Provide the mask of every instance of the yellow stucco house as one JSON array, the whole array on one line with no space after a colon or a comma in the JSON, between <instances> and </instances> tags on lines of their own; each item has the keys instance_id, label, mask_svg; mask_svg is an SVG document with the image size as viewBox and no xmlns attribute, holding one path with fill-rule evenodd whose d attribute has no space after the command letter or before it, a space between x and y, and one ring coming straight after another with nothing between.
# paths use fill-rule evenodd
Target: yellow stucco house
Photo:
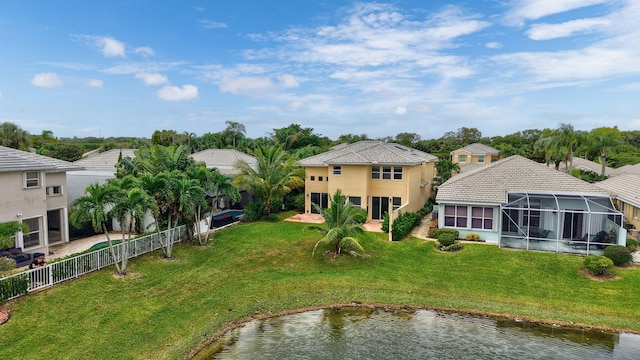
<instances>
[{"instance_id":1,"label":"yellow stucco house","mask_svg":"<svg viewBox=\"0 0 640 360\"><path fill-rule=\"evenodd\" d=\"M484 166L492 163L500 159L499 150L493 148L489 146L479 143L475 143L455 150L451 152L451 158L453 163L458 164L461 173L475 169L481 166Z\"/></svg>"},{"instance_id":2,"label":"yellow stucco house","mask_svg":"<svg viewBox=\"0 0 640 360\"><path fill-rule=\"evenodd\" d=\"M640 174L627 173L608 178L608 179L595 183L599 187L609 191L614 194L613 198L617 208L624 214L625 224L630 236L636 238L640 238Z\"/></svg>"},{"instance_id":3,"label":"yellow stucco house","mask_svg":"<svg viewBox=\"0 0 640 360\"><path fill-rule=\"evenodd\" d=\"M430 154L393 143L387 143L380 141L362 141L352 144L341 144L324 153L303 159L298 163L305 168L305 213L318 213L311 204L315 203L323 207L329 207L329 198L339 189L355 205L367 210L369 220L382 220L389 209L414 212L423 207L431 194L431 182L433 181L435 164L438 158Z\"/></svg>"}]
</instances>

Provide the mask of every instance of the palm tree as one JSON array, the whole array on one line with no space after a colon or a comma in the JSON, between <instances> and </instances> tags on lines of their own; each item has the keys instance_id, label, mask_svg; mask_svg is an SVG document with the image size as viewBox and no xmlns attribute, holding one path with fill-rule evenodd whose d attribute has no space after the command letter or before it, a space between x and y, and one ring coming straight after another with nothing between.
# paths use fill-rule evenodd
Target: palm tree
<instances>
[{"instance_id":1,"label":"palm tree","mask_svg":"<svg viewBox=\"0 0 640 360\"><path fill-rule=\"evenodd\" d=\"M567 153L567 158L569 163L566 168L566 172L570 175L573 168L573 161L574 153L577 148L584 143L585 139L584 133L580 131L575 131L573 126L569 124L561 123L558 130L558 134L554 140L554 145L559 149L564 149Z\"/></svg>"},{"instance_id":2,"label":"palm tree","mask_svg":"<svg viewBox=\"0 0 640 360\"><path fill-rule=\"evenodd\" d=\"M607 153L610 148L618 144L620 133L617 127L609 128L603 127L594 129L590 132L587 138L587 147L598 152L601 160L601 175L605 177L605 172L607 161Z\"/></svg>"},{"instance_id":3,"label":"palm tree","mask_svg":"<svg viewBox=\"0 0 640 360\"><path fill-rule=\"evenodd\" d=\"M133 160L142 171L148 172L155 174L165 171L170 172L176 170L181 171L185 171L191 166L195 164L195 160L190 157L190 150L188 145L172 146L152 145L152 146L139 149L135 151L136 156Z\"/></svg>"},{"instance_id":4,"label":"palm tree","mask_svg":"<svg viewBox=\"0 0 640 360\"><path fill-rule=\"evenodd\" d=\"M314 203L313 206L323 215L327 228L319 225L308 225L303 229L307 230L309 229L319 231L323 236L314 246L312 253L312 257L319 246L325 246L331 248L336 256L344 250L351 255L356 255L364 251L358 240L355 236L364 233L362 226L366 220L366 211L353 205L348 201L346 196L342 195L340 190L338 189L331 199L331 204L329 208L323 208Z\"/></svg>"},{"instance_id":5,"label":"palm tree","mask_svg":"<svg viewBox=\"0 0 640 360\"><path fill-rule=\"evenodd\" d=\"M240 122L229 121L229 120L224 123L228 125L224 132L229 133L231 136L232 140L232 144L235 149L236 146L236 138L238 134L242 134L242 135L246 134L246 130L244 125L239 123Z\"/></svg>"},{"instance_id":6,"label":"palm tree","mask_svg":"<svg viewBox=\"0 0 640 360\"><path fill-rule=\"evenodd\" d=\"M171 257L175 234L175 230L179 223L185 223L190 235L195 221L199 221L196 217L198 208L206 206L207 204L204 190L196 179L190 179L183 173L175 171L169 174L169 185L173 196L168 215L169 239L165 254L166 257Z\"/></svg>"},{"instance_id":7,"label":"palm tree","mask_svg":"<svg viewBox=\"0 0 640 360\"><path fill-rule=\"evenodd\" d=\"M143 190L137 187L133 187L125 191L120 200L116 202L111 212L118 220L123 231L123 239L121 243L121 263L118 271L120 275L126 275L129 252L129 245L131 238L131 234L134 224L142 221L146 213L155 209L156 205L154 199ZM125 232L127 235L125 239Z\"/></svg>"},{"instance_id":8,"label":"palm tree","mask_svg":"<svg viewBox=\"0 0 640 360\"><path fill-rule=\"evenodd\" d=\"M115 261L116 269L120 275L121 269L117 259L107 226L107 221L111 220L110 210L118 201L120 190L109 183L102 185L95 183L88 186L85 190L85 195L78 198L73 201L70 206L71 211L70 218L70 222L76 227L80 227L89 221L96 233L101 231L105 234L112 257Z\"/></svg>"},{"instance_id":9,"label":"palm tree","mask_svg":"<svg viewBox=\"0 0 640 360\"><path fill-rule=\"evenodd\" d=\"M453 174L453 172L460 172L459 164L455 163L448 159L440 159L435 163L435 167L439 180L439 185L440 185L447 181Z\"/></svg>"},{"instance_id":10,"label":"palm tree","mask_svg":"<svg viewBox=\"0 0 640 360\"><path fill-rule=\"evenodd\" d=\"M10 122L5 122L0 125L0 145L20 150L28 151L31 143L31 141L29 133L22 129L17 125Z\"/></svg>"},{"instance_id":11,"label":"palm tree","mask_svg":"<svg viewBox=\"0 0 640 360\"><path fill-rule=\"evenodd\" d=\"M264 213L268 215L270 211L271 200L275 197L283 196L288 193L293 189L304 185L304 170L295 164L296 160L290 156L279 146L275 146L269 147L259 146L254 155L257 161L256 168L252 168L246 161L241 160L236 164L239 174L235 177L233 182L238 188L245 189L255 196L261 197L264 201Z\"/></svg>"}]
</instances>

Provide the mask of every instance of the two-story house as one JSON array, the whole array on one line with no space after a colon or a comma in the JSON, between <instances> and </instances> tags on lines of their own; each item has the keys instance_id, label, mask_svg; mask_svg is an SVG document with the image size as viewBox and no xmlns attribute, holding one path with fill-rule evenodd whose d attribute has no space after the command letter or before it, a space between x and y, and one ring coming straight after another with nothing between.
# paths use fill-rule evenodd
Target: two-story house
<instances>
[{"instance_id":1,"label":"two-story house","mask_svg":"<svg viewBox=\"0 0 640 360\"><path fill-rule=\"evenodd\" d=\"M488 165L500 159L499 150L493 148L489 146L479 143L475 143L455 150L451 152L452 162L458 165L461 173L475 169L478 167Z\"/></svg>"},{"instance_id":2,"label":"two-story house","mask_svg":"<svg viewBox=\"0 0 640 360\"><path fill-rule=\"evenodd\" d=\"M624 214L625 221L625 225L630 232L630 235L640 239L640 174L625 173L607 179L594 184L599 187L614 193L614 202L619 210Z\"/></svg>"},{"instance_id":3,"label":"two-story house","mask_svg":"<svg viewBox=\"0 0 640 360\"><path fill-rule=\"evenodd\" d=\"M0 146L0 223L15 221L25 223L28 227L28 232L16 234L15 245L30 253L39 252L47 254L49 245L65 243L69 241L67 207L67 193L66 171L80 170L83 168L68 162L6 147Z\"/></svg>"},{"instance_id":4,"label":"two-story house","mask_svg":"<svg viewBox=\"0 0 640 360\"><path fill-rule=\"evenodd\" d=\"M431 185L434 175L435 162L439 159L433 155L397 144L378 141L362 141L352 144L341 144L334 147L330 151L300 160L298 164L305 168L305 213L318 213L311 203L317 204L324 208L329 206L329 199L339 188L351 203L367 210L369 220L381 220L389 210L402 208L402 211L414 212L423 207L431 194Z\"/></svg>"}]
</instances>

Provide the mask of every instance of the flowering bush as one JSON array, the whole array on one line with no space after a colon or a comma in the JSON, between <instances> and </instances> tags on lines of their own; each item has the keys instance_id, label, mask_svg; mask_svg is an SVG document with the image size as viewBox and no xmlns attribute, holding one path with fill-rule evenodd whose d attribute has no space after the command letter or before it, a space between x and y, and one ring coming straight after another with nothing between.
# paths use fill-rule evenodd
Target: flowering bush
<instances>
[{"instance_id":1,"label":"flowering bush","mask_svg":"<svg viewBox=\"0 0 640 360\"><path fill-rule=\"evenodd\" d=\"M632 256L630 251L627 247L619 245L612 245L605 248L604 252L604 256L612 260L614 264L618 266L622 266L628 264L632 261Z\"/></svg>"}]
</instances>

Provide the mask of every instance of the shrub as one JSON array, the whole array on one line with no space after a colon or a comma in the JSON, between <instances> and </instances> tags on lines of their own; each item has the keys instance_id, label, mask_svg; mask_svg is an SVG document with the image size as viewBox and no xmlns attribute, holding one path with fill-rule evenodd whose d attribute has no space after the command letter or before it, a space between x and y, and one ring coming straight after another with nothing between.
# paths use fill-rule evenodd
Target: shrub
<instances>
[{"instance_id":1,"label":"shrub","mask_svg":"<svg viewBox=\"0 0 640 360\"><path fill-rule=\"evenodd\" d=\"M480 236L479 234L469 233L471 234L467 234L465 238L468 241L478 241L480 240Z\"/></svg>"},{"instance_id":2,"label":"shrub","mask_svg":"<svg viewBox=\"0 0 640 360\"><path fill-rule=\"evenodd\" d=\"M611 259L616 266L622 266L627 264L632 261L632 257L631 253L627 247L619 245L612 245L605 248L604 254L607 258Z\"/></svg>"},{"instance_id":3,"label":"shrub","mask_svg":"<svg viewBox=\"0 0 640 360\"><path fill-rule=\"evenodd\" d=\"M16 266L16 263L14 259L7 257L0 257L0 274L13 270Z\"/></svg>"},{"instance_id":4,"label":"shrub","mask_svg":"<svg viewBox=\"0 0 640 360\"><path fill-rule=\"evenodd\" d=\"M15 296L27 293L30 280L27 275L22 275L18 276L15 276L0 280L0 302L6 301L8 299Z\"/></svg>"},{"instance_id":5,"label":"shrub","mask_svg":"<svg viewBox=\"0 0 640 360\"><path fill-rule=\"evenodd\" d=\"M428 237L431 238L437 239L439 234L444 233L449 233L453 234L456 239L459 237L459 230L440 228L430 228L428 233Z\"/></svg>"},{"instance_id":6,"label":"shrub","mask_svg":"<svg viewBox=\"0 0 640 360\"><path fill-rule=\"evenodd\" d=\"M389 229L389 213L385 213L381 226L381 230L386 233L388 233Z\"/></svg>"},{"instance_id":7,"label":"shrub","mask_svg":"<svg viewBox=\"0 0 640 360\"><path fill-rule=\"evenodd\" d=\"M638 250L638 241L634 239L630 238L627 238L626 241L626 246L632 253Z\"/></svg>"},{"instance_id":8,"label":"shrub","mask_svg":"<svg viewBox=\"0 0 640 360\"><path fill-rule=\"evenodd\" d=\"M456 239L454 235L450 233L443 233L439 234L437 239L440 247L446 247L451 245L455 243Z\"/></svg>"},{"instance_id":9,"label":"shrub","mask_svg":"<svg viewBox=\"0 0 640 360\"><path fill-rule=\"evenodd\" d=\"M261 219L264 213L264 204L261 200L257 202L253 202L248 204L244 209L244 220L249 222L254 221Z\"/></svg>"},{"instance_id":10,"label":"shrub","mask_svg":"<svg viewBox=\"0 0 640 360\"><path fill-rule=\"evenodd\" d=\"M610 258L603 256L590 255L585 257L584 264L585 268L593 275L604 275L613 267L614 263Z\"/></svg>"},{"instance_id":11,"label":"shrub","mask_svg":"<svg viewBox=\"0 0 640 360\"><path fill-rule=\"evenodd\" d=\"M297 194L294 196L288 197L287 205L291 208L298 210L304 210L305 204L305 194L303 193L299 193L301 194Z\"/></svg>"},{"instance_id":12,"label":"shrub","mask_svg":"<svg viewBox=\"0 0 640 360\"><path fill-rule=\"evenodd\" d=\"M448 246L439 246L438 249L442 251L452 252L461 250L463 247L463 245L457 241L452 244Z\"/></svg>"},{"instance_id":13,"label":"shrub","mask_svg":"<svg viewBox=\"0 0 640 360\"><path fill-rule=\"evenodd\" d=\"M392 225L392 240L396 241L401 240L409 234L419 223L421 219L420 215L418 213L410 212L399 214L395 220Z\"/></svg>"},{"instance_id":14,"label":"shrub","mask_svg":"<svg viewBox=\"0 0 640 360\"><path fill-rule=\"evenodd\" d=\"M276 197L275 197L271 199L270 206L270 212L273 213L277 213L282 211L283 209L284 202L282 198Z\"/></svg>"}]
</instances>

